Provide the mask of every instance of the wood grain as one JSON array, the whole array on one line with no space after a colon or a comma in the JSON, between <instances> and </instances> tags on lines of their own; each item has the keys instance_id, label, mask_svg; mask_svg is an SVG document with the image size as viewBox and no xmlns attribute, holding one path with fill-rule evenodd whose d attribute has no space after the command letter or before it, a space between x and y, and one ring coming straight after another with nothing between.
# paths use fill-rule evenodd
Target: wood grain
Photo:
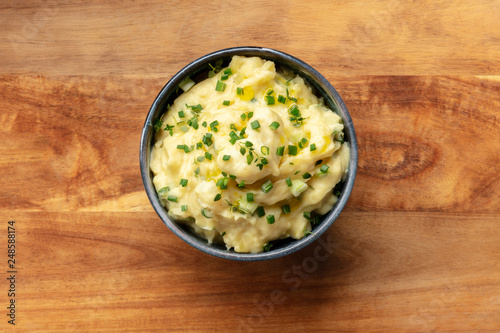
<instances>
[{"instance_id":1,"label":"wood grain","mask_svg":"<svg viewBox=\"0 0 500 333\"><path fill-rule=\"evenodd\" d=\"M322 239L332 243L333 254L329 255L317 242L296 254L270 262L236 263L201 254L183 243L164 226L152 212L117 213L49 212L15 213L19 228L22 296L19 315L23 327L28 331L186 331L271 331L278 327L287 331L393 331L408 328L412 331L429 331L436 330L461 331L465 322L469 330L494 331L500 322L493 314L500 312L498 254L500 250L498 222L500 215L472 216L445 214L345 212Z\"/></svg>"},{"instance_id":2,"label":"wood grain","mask_svg":"<svg viewBox=\"0 0 500 333\"><path fill-rule=\"evenodd\" d=\"M344 98L356 126L360 152L359 170L354 193L346 209L380 211L431 211L475 213L500 213L500 154L499 120L500 98L500 79L475 77L396 77L388 76L366 77L337 77L328 77ZM4 110L0 139L9 144L3 146L0 170L10 181L0 189L0 207L6 209L13 207L31 210L86 211L134 211L151 209L144 192L139 174L138 153L141 129L149 107L162 85L160 81L127 77L63 77L13 76L0 79L0 95L5 96L0 106Z\"/></svg>"},{"instance_id":3,"label":"wood grain","mask_svg":"<svg viewBox=\"0 0 500 333\"><path fill-rule=\"evenodd\" d=\"M207 53L228 47L253 45L275 48L299 57L328 75L439 75L500 74L500 4L497 0L465 1L461 0L417 1L315 1L311 3L298 0L286 1L227 1L207 2L202 0L188 1L110 1L103 3L96 1L76 2L65 0L45 1L32 0L28 1L4 1L0 8L1 23L2 73L7 74L111 74L172 75L189 62Z\"/></svg>"},{"instance_id":4,"label":"wood grain","mask_svg":"<svg viewBox=\"0 0 500 333\"><path fill-rule=\"evenodd\" d=\"M463 1L297 1L129 1L7 0L0 3L0 231L0 248L7 245L7 221L16 220L16 327L7 324L7 252L0 261L0 331L22 332L295 332L500 332L500 111L500 0ZM146 199L139 171L139 138L146 114L155 96L170 77L189 62L211 51L241 45L267 46L293 54L315 67L334 85L346 103L355 124L359 146L359 168L353 193L339 219L317 242L290 256L267 262L233 262L206 255L185 244L165 227Z\"/></svg>"},{"instance_id":5,"label":"wood grain","mask_svg":"<svg viewBox=\"0 0 500 333\"><path fill-rule=\"evenodd\" d=\"M461 331L465 316L468 329L495 330L500 325L494 314L500 310L499 230L499 129L500 81L491 77L400 77L386 76L330 77L351 111L359 139L360 163L356 185L345 211L323 239L332 241L334 252L316 254L319 243L289 257L270 262L236 263L209 257L183 243L163 225L150 206L142 188L138 163L138 145L141 128L150 104L162 84L157 80L125 76L12 76L0 78L2 125L0 136L3 157L0 172L8 181L0 188L2 220L16 219L18 227L21 298L19 327L27 331L145 331L185 331L272 331L278 327L291 331L324 330L376 332L400 330L421 331L440 330Z\"/></svg>"}]
</instances>

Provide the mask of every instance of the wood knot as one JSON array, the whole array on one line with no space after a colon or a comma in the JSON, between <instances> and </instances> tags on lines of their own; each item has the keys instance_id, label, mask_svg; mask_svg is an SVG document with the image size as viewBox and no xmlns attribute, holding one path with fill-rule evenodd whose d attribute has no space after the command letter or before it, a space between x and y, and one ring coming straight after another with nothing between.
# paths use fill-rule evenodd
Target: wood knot
<instances>
[{"instance_id":1,"label":"wood knot","mask_svg":"<svg viewBox=\"0 0 500 333\"><path fill-rule=\"evenodd\" d=\"M387 180L397 180L412 177L423 172L435 164L438 157L438 153L437 149L428 143L417 137L412 137L399 133L370 133L360 138L359 151L360 156L358 170L362 174L368 175Z\"/></svg>"}]
</instances>

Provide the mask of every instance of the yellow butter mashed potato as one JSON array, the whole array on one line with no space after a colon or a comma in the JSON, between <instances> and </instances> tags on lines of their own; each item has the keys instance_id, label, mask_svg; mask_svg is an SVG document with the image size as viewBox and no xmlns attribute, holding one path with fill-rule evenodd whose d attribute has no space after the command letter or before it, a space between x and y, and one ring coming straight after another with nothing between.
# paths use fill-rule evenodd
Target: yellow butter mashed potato
<instances>
[{"instance_id":1,"label":"yellow butter mashed potato","mask_svg":"<svg viewBox=\"0 0 500 333\"><path fill-rule=\"evenodd\" d=\"M346 175L349 162L349 144L343 141L343 124L340 117L324 105L323 100L314 95L311 89L300 76L284 71L277 71L274 63L257 57L234 56L227 68L214 68L210 78L196 84L181 87L187 91L178 96L165 114L155 123L156 133L154 146L152 150L150 168L154 175L153 181L161 202L166 207L171 218L187 225L210 243L224 243L227 248L239 252L257 253L268 249L272 241L289 237L300 239L309 233L318 216L327 213L336 202L338 193L333 193L333 189Z\"/></svg>"}]
</instances>

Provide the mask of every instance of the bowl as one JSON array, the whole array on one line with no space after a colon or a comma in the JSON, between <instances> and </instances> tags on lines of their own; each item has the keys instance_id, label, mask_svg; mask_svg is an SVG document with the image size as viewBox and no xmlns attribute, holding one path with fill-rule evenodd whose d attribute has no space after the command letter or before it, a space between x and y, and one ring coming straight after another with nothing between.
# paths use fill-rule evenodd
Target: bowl
<instances>
[{"instance_id":1,"label":"bowl","mask_svg":"<svg viewBox=\"0 0 500 333\"><path fill-rule=\"evenodd\" d=\"M333 223L337 218L347 202L353 187L356 174L358 152L355 131L352 120L346 107L340 96L334 88L318 71L299 59L283 52L272 49L260 47L235 47L217 51L203 56L190 63L171 78L158 94L147 115L142 132L140 146L140 165L143 184L148 197L156 213L171 231L184 241L197 249L214 256L231 260L250 261L273 259L287 255L297 251L317 240ZM154 138L154 130L153 125L166 111L166 106L172 103L179 94L179 85L186 77L190 77L196 82L198 78L205 78L210 69L209 65L221 60L227 65L233 55L248 56L254 56L273 61L276 65L289 69L303 77L306 82L312 87L317 96L323 96L325 104L342 118L344 123L344 140L350 142L350 163L345 181L338 184L336 188L342 193L333 208L321 218L321 222L315 227L309 235L297 240L289 238L273 242L273 246L269 251L258 253L240 253L226 249L225 245L211 244L194 233L186 226L171 219L167 213L166 208L162 206L155 190L152 180L153 176L150 170L150 154Z\"/></svg>"}]
</instances>

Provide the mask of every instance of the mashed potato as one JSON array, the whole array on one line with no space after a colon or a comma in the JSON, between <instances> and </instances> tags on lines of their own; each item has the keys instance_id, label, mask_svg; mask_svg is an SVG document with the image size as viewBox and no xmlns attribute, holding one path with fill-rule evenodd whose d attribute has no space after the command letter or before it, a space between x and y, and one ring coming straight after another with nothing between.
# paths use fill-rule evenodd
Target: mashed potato
<instances>
[{"instance_id":1,"label":"mashed potato","mask_svg":"<svg viewBox=\"0 0 500 333\"><path fill-rule=\"evenodd\" d=\"M153 181L159 197L172 219L188 225L209 242L224 242L227 248L240 252L258 253L268 249L271 241L289 237L300 239L311 231L312 224L317 223L317 214L324 214L330 210L338 199L332 189L346 176L349 160L349 144L343 141L343 124L341 118L324 105L322 99L314 95L301 77L288 72L277 72L274 63L257 57L234 56L228 67L219 70L210 78L196 84L179 96L155 125L157 131L151 157L151 169L154 175Z\"/></svg>"}]
</instances>

